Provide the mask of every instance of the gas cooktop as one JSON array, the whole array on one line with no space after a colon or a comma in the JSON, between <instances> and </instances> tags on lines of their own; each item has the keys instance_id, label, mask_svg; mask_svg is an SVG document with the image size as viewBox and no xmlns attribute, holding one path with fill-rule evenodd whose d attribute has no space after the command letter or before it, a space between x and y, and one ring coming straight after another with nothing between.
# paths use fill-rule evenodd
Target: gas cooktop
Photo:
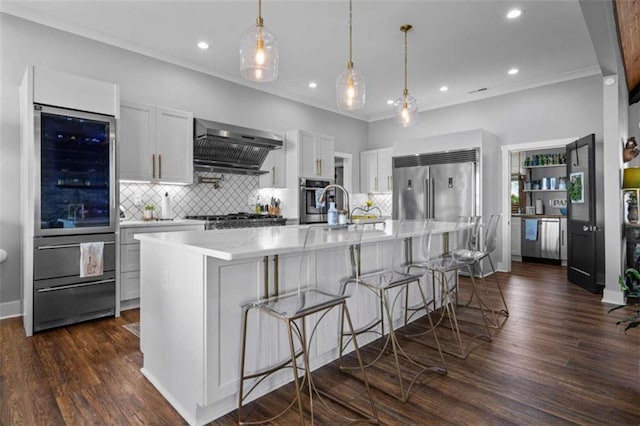
<instances>
[{"instance_id":1,"label":"gas cooktop","mask_svg":"<svg viewBox=\"0 0 640 426\"><path fill-rule=\"evenodd\" d=\"M280 216L258 214L254 213L241 212L222 215L192 215L186 216L186 219L194 219L206 221L205 229L219 229L240 228L251 227L274 226L281 226L286 224L286 219Z\"/></svg>"}]
</instances>

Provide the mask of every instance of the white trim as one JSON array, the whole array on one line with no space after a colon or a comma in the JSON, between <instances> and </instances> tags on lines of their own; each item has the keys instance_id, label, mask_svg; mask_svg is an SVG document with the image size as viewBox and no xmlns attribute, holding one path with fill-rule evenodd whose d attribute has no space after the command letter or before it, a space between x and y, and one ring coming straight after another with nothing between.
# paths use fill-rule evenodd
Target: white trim
<instances>
[{"instance_id":1,"label":"white trim","mask_svg":"<svg viewBox=\"0 0 640 426\"><path fill-rule=\"evenodd\" d=\"M611 290L606 288L603 291L603 297L601 301L603 303L611 304L616 305L622 305L626 303L625 296L623 292L616 290Z\"/></svg>"},{"instance_id":2,"label":"white trim","mask_svg":"<svg viewBox=\"0 0 640 426\"><path fill-rule=\"evenodd\" d=\"M334 152L334 157L341 158L343 161L344 174L343 177L343 186L348 190L349 194L353 193L352 189L353 177L353 155L350 153Z\"/></svg>"},{"instance_id":3,"label":"white trim","mask_svg":"<svg viewBox=\"0 0 640 426\"><path fill-rule=\"evenodd\" d=\"M22 304L20 300L15 300L15 301L0 303L0 320L21 316L22 316Z\"/></svg>"},{"instance_id":4,"label":"white trim","mask_svg":"<svg viewBox=\"0 0 640 426\"><path fill-rule=\"evenodd\" d=\"M503 145L501 148L502 152L502 205L501 209L503 217L509 220L502 220L502 233L503 237L502 250L502 261L497 268L506 272L511 272L511 207L510 198L511 176L511 152L517 152L564 147L564 146L579 139L579 137L569 137L543 141L527 142L516 144Z\"/></svg>"}]
</instances>

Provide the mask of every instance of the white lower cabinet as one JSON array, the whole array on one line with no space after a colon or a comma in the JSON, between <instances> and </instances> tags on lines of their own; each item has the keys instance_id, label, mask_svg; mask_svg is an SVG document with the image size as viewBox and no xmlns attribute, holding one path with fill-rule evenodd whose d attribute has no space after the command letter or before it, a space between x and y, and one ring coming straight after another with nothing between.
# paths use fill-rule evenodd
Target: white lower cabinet
<instances>
[{"instance_id":1,"label":"white lower cabinet","mask_svg":"<svg viewBox=\"0 0 640 426\"><path fill-rule=\"evenodd\" d=\"M134 239L134 234L145 233L153 233L183 231L196 230L203 230L205 225L196 224L155 225L151 224L137 227L131 227L121 228L120 251L120 301L131 301L140 298L140 242ZM132 303L129 307L134 307L138 304Z\"/></svg>"}]
</instances>

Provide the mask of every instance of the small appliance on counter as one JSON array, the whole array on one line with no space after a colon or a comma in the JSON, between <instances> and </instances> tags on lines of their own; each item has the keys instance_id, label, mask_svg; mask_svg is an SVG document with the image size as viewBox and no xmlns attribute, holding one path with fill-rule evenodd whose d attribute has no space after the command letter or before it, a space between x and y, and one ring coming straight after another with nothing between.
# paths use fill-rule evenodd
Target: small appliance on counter
<instances>
[{"instance_id":1,"label":"small appliance on counter","mask_svg":"<svg viewBox=\"0 0 640 426\"><path fill-rule=\"evenodd\" d=\"M544 207L543 200L541 199L537 199L535 205L535 214L538 215L543 215L544 213Z\"/></svg>"}]
</instances>

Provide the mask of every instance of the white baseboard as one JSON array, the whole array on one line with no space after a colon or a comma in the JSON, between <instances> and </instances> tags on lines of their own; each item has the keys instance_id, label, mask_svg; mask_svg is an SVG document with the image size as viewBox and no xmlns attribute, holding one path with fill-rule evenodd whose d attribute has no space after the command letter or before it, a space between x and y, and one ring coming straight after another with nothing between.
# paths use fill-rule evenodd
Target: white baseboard
<instances>
[{"instance_id":1,"label":"white baseboard","mask_svg":"<svg viewBox=\"0 0 640 426\"><path fill-rule=\"evenodd\" d=\"M22 316L22 304L20 300L16 300L10 302L0 303L0 320L15 317Z\"/></svg>"},{"instance_id":2,"label":"white baseboard","mask_svg":"<svg viewBox=\"0 0 640 426\"><path fill-rule=\"evenodd\" d=\"M626 304L625 295L622 291L618 290L608 290L605 288L603 292L603 297L601 301L604 303L615 305L621 305Z\"/></svg>"},{"instance_id":3,"label":"white baseboard","mask_svg":"<svg viewBox=\"0 0 640 426\"><path fill-rule=\"evenodd\" d=\"M120 310L122 311L131 309L135 309L140 307L140 300L141 299L137 298L136 299L132 299L120 302Z\"/></svg>"}]
</instances>

